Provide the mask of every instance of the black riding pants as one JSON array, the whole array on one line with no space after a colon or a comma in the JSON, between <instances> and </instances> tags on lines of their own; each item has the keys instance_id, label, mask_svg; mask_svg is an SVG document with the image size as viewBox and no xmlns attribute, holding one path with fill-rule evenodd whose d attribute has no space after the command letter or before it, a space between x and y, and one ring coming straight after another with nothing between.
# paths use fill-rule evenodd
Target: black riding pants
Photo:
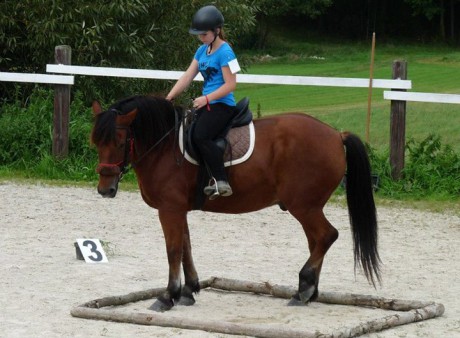
<instances>
[{"instance_id":1,"label":"black riding pants","mask_svg":"<svg viewBox=\"0 0 460 338\"><path fill-rule=\"evenodd\" d=\"M215 144L213 140L221 136L225 130L227 125L236 113L235 107L233 107L222 103L210 104L210 111L208 111L206 106L197 111L197 118L193 136L193 140L199 151L203 161L207 164L212 175L217 180L223 180L227 181L227 176L224 167L223 158L223 154L219 147Z\"/></svg>"}]
</instances>

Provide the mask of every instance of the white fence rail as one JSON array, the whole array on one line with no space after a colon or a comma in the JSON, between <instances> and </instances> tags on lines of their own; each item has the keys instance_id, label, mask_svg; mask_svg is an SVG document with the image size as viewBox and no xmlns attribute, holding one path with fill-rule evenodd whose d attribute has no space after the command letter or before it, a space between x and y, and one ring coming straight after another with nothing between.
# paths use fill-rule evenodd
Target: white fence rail
<instances>
[{"instance_id":1,"label":"white fence rail","mask_svg":"<svg viewBox=\"0 0 460 338\"><path fill-rule=\"evenodd\" d=\"M412 87L412 81L406 80L404 72L395 73L395 69L406 66L398 61L393 64L393 79L344 78L338 77L321 77L297 76L241 74L237 74L237 83L243 83L304 86L320 86L366 88L371 84L373 88L392 89L384 91L384 100L392 100L392 116L400 118L402 122L394 129L405 129L405 104L401 106L404 101L411 101L460 104L460 95L408 92ZM0 81L48 83L59 85L55 88L67 87L65 95L57 92L55 99L55 116L61 117L69 114L62 114L62 110L68 110L68 96L70 97L70 85L74 84L74 75L99 76L166 80L178 80L184 72L180 71L151 70L143 69L96 67L66 65L57 60L57 64L50 64L46 65L46 72L55 74L38 74L0 73ZM404 152L393 150L394 155L390 156L391 163L399 170L403 165ZM395 135L390 135L391 140L390 147L396 149L404 146L404 140L399 140L401 132L394 132ZM56 139L63 140L67 137L65 131L61 137L58 131ZM198 74L194 81L203 81L202 75ZM61 123L59 118L55 124L65 124L65 121ZM65 144L61 148L66 149ZM393 106L395 111L393 115Z\"/></svg>"},{"instance_id":2,"label":"white fence rail","mask_svg":"<svg viewBox=\"0 0 460 338\"><path fill-rule=\"evenodd\" d=\"M47 84L51 84L74 85L74 76L64 75L36 74L38 73L20 73L4 72L0 72L0 81L9 82L37 83Z\"/></svg>"},{"instance_id":3,"label":"white fence rail","mask_svg":"<svg viewBox=\"0 0 460 338\"><path fill-rule=\"evenodd\" d=\"M265 75L243 74L237 74L237 83L244 83L266 84L285 85L299 85L322 86L351 87L356 87L369 88L369 79L365 78L316 77L300 76ZM148 70L124 68L94 67L54 64L48 64L46 68L46 72L64 74L121 77L151 79L176 80L184 73L180 71ZM396 89L411 89L412 85L411 80L399 80L373 79L372 84L373 88ZM202 75L198 74L194 81L203 81Z\"/></svg>"},{"instance_id":4,"label":"white fence rail","mask_svg":"<svg viewBox=\"0 0 460 338\"><path fill-rule=\"evenodd\" d=\"M347 78L333 77L292 76L274 75L237 74L237 83L243 83L305 86L318 86L368 88L378 88L387 89L384 93L384 100L391 100L390 162L392 166L392 174L395 179L399 178L404 164L405 125L406 101L434 102L439 103L460 103L460 95L406 92L412 88L412 81L407 80L407 63L403 61L394 61L392 68L392 79ZM70 86L74 84L74 75L99 76L166 80L178 80L182 75L183 71L148 70L142 69L95 67L70 65L71 50L69 46L56 46L55 51L55 58L56 64L48 64L45 72L54 74L40 74L0 73L0 81L48 83L56 85L55 94L53 145L53 154L58 157L67 157L68 143L68 122L70 106ZM194 81L203 81L202 75L198 74Z\"/></svg>"},{"instance_id":5,"label":"white fence rail","mask_svg":"<svg viewBox=\"0 0 460 338\"><path fill-rule=\"evenodd\" d=\"M384 91L384 99L388 100L407 101L422 102L441 103L445 103L460 104L460 95L452 94L438 94L434 93L414 92L390 91Z\"/></svg>"}]
</instances>

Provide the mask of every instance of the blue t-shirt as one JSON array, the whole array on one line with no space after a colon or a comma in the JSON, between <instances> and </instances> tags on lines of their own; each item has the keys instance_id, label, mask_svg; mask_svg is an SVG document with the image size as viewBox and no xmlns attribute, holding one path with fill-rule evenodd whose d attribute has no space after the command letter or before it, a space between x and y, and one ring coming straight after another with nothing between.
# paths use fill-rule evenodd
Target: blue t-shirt
<instances>
[{"instance_id":1,"label":"blue t-shirt","mask_svg":"<svg viewBox=\"0 0 460 338\"><path fill-rule=\"evenodd\" d=\"M225 83L223 76L222 67L228 67L229 62L236 59L236 57L232 49L228 43L224 42L214 53L207 55L206 51L208 46L204 44L197 49L194 57L197 61L199 70L204 79L204 83L202 93L203 95L207 95L215 91ZM227 95L216 100L211 101L210 103L215 103L219 102L224 103L230 106L236 106L233 91Z\"/></svg>"}]
</instances>

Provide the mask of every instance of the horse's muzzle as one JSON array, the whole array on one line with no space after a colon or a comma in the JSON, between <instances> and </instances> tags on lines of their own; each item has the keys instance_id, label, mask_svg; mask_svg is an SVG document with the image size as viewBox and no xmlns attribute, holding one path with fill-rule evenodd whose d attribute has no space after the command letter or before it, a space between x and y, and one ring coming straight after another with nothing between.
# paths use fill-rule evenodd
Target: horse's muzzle
<instances>
[{"instance_id":1,"label":"horse's muzzle","mask_svg":"<svg viewBox=\"0 0 460 338\"><path fill-rule=\"evenodd\" d=\"M97 190L100 195L105 198L113 198L116 196L118 189L118 180L114 182L106 186L105 186L100 183L98 185Z\"/></svg>"}]
</instances>

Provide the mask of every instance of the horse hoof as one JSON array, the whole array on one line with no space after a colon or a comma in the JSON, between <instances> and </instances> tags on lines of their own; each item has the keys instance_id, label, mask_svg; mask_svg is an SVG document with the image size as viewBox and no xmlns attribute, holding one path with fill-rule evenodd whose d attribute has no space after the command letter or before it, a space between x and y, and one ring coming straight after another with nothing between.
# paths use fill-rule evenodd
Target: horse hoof
<instances>
[{"instance_id":1,"label":"horse hoof","mask_svg":"<svg viewBox=\"0 0 460 338\"><path fill-rule=\"evenodd\" d=\"M288 306L303 306L307 305L307 304L303 302L298 298L297 299L294 295L288 303Z\"/></svg>"},{"instance_id":2,"label":"horse hoof","mask_svg":"<svg viewBox=\"0 0 460 338\"><path fill-rule=\"evenodd\" d=\"M179 299L178 305L187 306L191 306L195 304L195 300L193 296L191 297L185 296L181 296L180 301Z\"/></svg>"},{"instance_id":3,"label":"horse hoof","mask_svg":"<svg viewBox=\"0 0 460 338\"><path fill-rule=\"evenodd\" d=\"M169 310L173 307L174 303L171 301L169 301L158 299L148 308L156 312L164 312Z\"/></svg>"},{"instance_id":4,"label":"horse hoof","mask_svg":"<svg viewBox=\"0 0 460 338\"><path fill-rule=\"evenodd\" d=\"M312 300L312 296L314 295L316 288L315 286L310 286L310 287L303 291L298 294L300 301L306 304L307 303Z\"/></svg>"}]
</instances>

